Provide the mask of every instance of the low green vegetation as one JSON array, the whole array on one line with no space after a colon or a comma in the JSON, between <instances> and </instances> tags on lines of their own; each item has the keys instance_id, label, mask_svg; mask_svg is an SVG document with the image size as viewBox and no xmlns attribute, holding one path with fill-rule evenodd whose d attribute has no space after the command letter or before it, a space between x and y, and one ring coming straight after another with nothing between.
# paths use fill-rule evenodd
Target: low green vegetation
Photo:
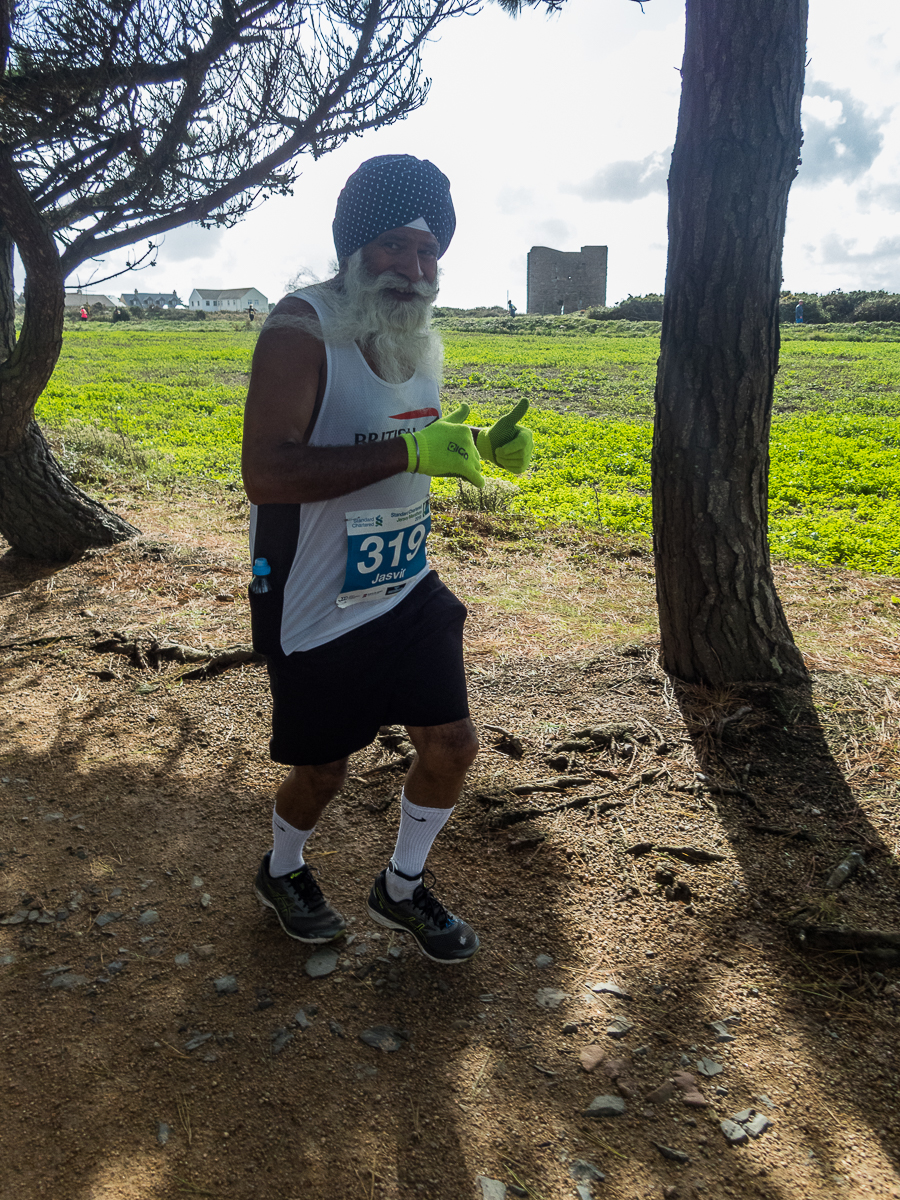
<instances>
[{"instance_id":1,"label":"low green vegetation","mask_svg":"<svg viewBox=\"0 0 900 1200\"><path fill-rule=\"evenodd\" d=\"M650 533L650 455L658 323L592 321L583 317L488 317L441 318L446 347L445 407L469 403L472 423L487 423L523 395L533 404L526 420L535 433L536 453L531 473L500 488L493 485L483 503L521 513L540 526L565 522L597 526L631 537ZM876 325L785 327L771 438L770 537L775 556L900 575L900 326ZM237 484L243 400L257 331L236 323L211 322L152 328L137 323L78 327L67 334L62 359L37 410L68 470L84 485L97 487L131 473L159 480L196 478ZM448 502L458 495L455 483L437 480L434 492ZM485 473L498 480L503 474L488 465Z\"/></svg>"}]
</instances>

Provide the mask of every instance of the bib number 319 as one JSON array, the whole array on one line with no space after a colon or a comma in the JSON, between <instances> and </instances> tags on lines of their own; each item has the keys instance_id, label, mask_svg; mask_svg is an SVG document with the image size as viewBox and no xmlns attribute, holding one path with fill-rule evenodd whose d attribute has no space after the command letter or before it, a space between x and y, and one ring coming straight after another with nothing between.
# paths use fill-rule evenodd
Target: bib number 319
<instances>
[{"instance_id":1,"label":"bib number 319","mask_svg":"<svg viewBox=\"0 0 900 1200\"><path fill-rule=\"evenodd\" d=\"M365 510L346 513L348 552L344 584L336 602L340 607L396 594L427 567L426 542L431 523L430 506L427 499L411 508L400 510Z\"/></svg>"}]
</instances>

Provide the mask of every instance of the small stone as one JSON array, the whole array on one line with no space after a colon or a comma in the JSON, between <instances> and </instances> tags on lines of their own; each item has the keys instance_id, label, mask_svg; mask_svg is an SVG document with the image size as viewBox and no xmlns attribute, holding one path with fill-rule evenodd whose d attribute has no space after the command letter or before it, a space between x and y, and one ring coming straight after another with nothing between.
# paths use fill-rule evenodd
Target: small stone
<instances>
[{"instance_id":1,"label":"small stone","mask_svg":"<svg viewBox=\"0 0 900 1200\"><path fill-rule=\"evenodd\" d=\"M212 899L209 893L203 892L200 897L200 903L203 908L206 909L210 907L212 903Z\"/></svg>"},{"instance_id":2,"label":"small stone","mask_svg":"<svg viewBox=\"0 0 900 1200\"><path fill-rule=\"evenodd\" d=\"M653 1142L654 1147L659 1151L661 1155L669 1160L685 1164L690 1163L690 1157L684 1152L676 1148L673 1148L659 1143Z\"/></svg>"},{"instance_id":3,"label":"small stone","mask_svg":"<svg viewBox=\"0 0 900 1200\"><path fill-rule=\"evenodd\" d=\"M754 1109L747 1108L737 1113L733 1114L730 1119L739 1124L744 1124L751 1119Z\"/></svg>"},{"instance_id":4,"label":"small stone","mask_svg":"<svg viewBox=\"0 0 900 1200\"><path fill-rule=\"evenodd\" d=\"M625 1101L617 1096L601 1095L594 1098L583 1112L582 1116L594 1118L619 1116L625 1113Z\"/></svg>"},{"instance_id":5,"label":"small stone","mask_svg":"<svg viewBox=\"0 0 900 1200\"><path fill-rule=\"evenodd\" d=\"M87 983L87 977L79 974L66 972L55 976L50 983L50 988L71 991Z\"/></svg>"},{"instance_id":6,"label":"small stone","mask_svg":"<svg viewBox=\"0 0 900 1200\"><path fill-rule=\"evenodd\" d=\"M206 945L197 946L196 949L198 956L202 959L211 959L215 954L215 949L213 945L209 944L204 944Z\"/></svg>"},{"instance_id":7,"label":"small stone","mask_svg":"<svg viewBox=\"0 0 900 1200\"><path fill-rule=\"evenodd\" d=\"M724 1021L711 1021L708 1025L716 1035L716 1041L722 1043L732 1042L736 1040L734 1036L729 1031Z\"/></svg>"},{"instance_id":8,"label":"small stone","mask_svg":"<svg viewBox=\"0 0 900 1200\"><path fill-rule=\"evenodd\" d=\"M159 1122L157 1128L157 1141L160 1146L165 1146L169 1140L170 1132L170 1126L164 1122Z\"/></svg>"},{"instance_id":9,"label":"small stone","mask_svg":"<svg viewBox=\"0 0 900 1200\"><path fill-rule=\"evenodd\" d=\"M185 967L190 965L190 955L185 952L175 955L174 962L176 966Z\"/></svg>"},{"instance_id":10,"label":"small stone","mask_svg":"<svg viewBox=\"0 0 900 1200\"><path fill-rule=\"evenodd\" d=\"M215 979L214 984L215 990L219 995L223 995L237 993L238 989L238 984L236 978L231 975L226 975Z\"/></svg>"},{"instance_id":11,"label":"small stone","mask_svg":"<svg viewBox=\"0 0 900 1200\"><path fill-rule=\"evenodd\" d=\"M328 1021L329 1030L334 1037L342 1038L346 1037L344 1027L337 1021L332 1019Z\"/></svg>"},{"instance_id":12,"label":"small stone","mask_svg":"<svg viewBox=\"0 0 900 1200\"><path fill-rule=\"evenodd\" d=\"M626 1036L634 1026L632 1022L623 1017L618 1017L606 1029L607 1036L611 1037L615 1039L620 1039Z\"/></svg>"},{"instance_id":13,"label":"small stone","mask_svg":"<svg viewBox=\"0 0 900 1200\"><path fill-rule=\"evenodd\" d=\"M157 923L159 919L159 915L157 911L153 910L147 910L140 915L138 919L138 925L151 925Z\"/></svg>"},{"instance_id":14,"label":"small stone","mask_svg":"<svg viewBox=\"0 0 900 1200\"><path fill-rule=\"evenodd\" d=\"M687 1072L677 1072L673 1077L673 1081L682 1093L683 1103L692 1107L708 1107L708 1102L699 1090L695 1077Z\"/></svg>"},{"instance_id":15,"label":"small stone","mask_svg":"<svg viewBox=\"0 0 900 1200\"><path fill-rule=\"evenodd\" d=\"M566 1000L570 998L569 994L555 988L541 988L536 992L535 997L536 1002L541 1008L553 1009L557 1008Z\"/></svg>"},{"instance_id":16,"label":"small stone","mask_svg":"<svg viewBox=\"0 0 900 1200\"><path fill-rule=\"evenodd\" d=\"M593 1196L589 1186L582 1184L576 1184L576 1194L579 1200L593 1200Z\"/></svg>"},{"instance_id":17,"label":"small stone","mask_svg":"<svg viewBox=\"0 0 900 1200\"><path fill-rule=\"evenodd\" d=\"M705 1057L696 1061L696 1066L701 1075L712 1077L722 1073L724 1068L721 1064L707 1057Z\"/></svg>"},{"instance_id":18,"label":"small stone","mask_svg":"<svg viewBox=\"0 0 900 1200\"><path fill-rule=\"evenodd\" d=\"M731 1120L725 1119L720 1122L720 1128L727 1141L731 1144L736 1145L743 1144L749 1140L747 1132L742 1126Z\"/></svg>"},{"instance_id":19,"label":"small stone","mask_svg":"<svg viewBox=\"0 0 900 1200\"><path fill-rule=\"evenodd\" d=\"M312 1024L303 1009L299 1009L294 1015L294 1020L301 1030L305 1030L310 1028Z\"/></svg>"},{"instance_id":20,"label":"small stone","mask_svg":"<svg viewBox=\"0 0 900 1200\"><path fill-rule=\"evenodd\" d=\"M96 926L102 928L111 923L122 918L122 912L115 912L105 912L100 914L95 918L94 923Z\"/></svg>"},{"instance_id":21,"label":"small stone","mask_svg":"<svg viewBox=\"0 0 900 1200\"><path fill-rule=\"evenodd\" d=\"M762 1103L771 1110L775 1108L776 1105L767 1094L761 1094L754 1096L754 1099Z\"/></svg>"},{"instance_id":22,"label":"small stone","mask_svg":"<svg viewBox=\"0 0 900 1200\"><path fill-rule=\"evenodd\" d=\"M747 1131L750 1136L755 1138L759 1136L771 1127L772 1123L768 1117L760 1112L744 1125Z\"/></svg>"},{"instance_id":23,"label":"small stone","mask_svg":"<svg viewBox=\"0 0 900 1200\"><path fill-rule=\"evenodd\" d=\"M43 820L48 823L55 822L64 819L64 814L61 812L53 812L43 814Z\"/></svg>"},{"instance_id":24,"label":"small stone","mask_svg":"<svg viewBox=\"0 0 900 1200\"><path fill-rule=\"evenodd\" d=\"M651 1104L663 1103L673 1098L677 1094L678 1089L673 1081L667 1080L646 1097L644 1103Z\"/></svg>"},{"instance_id":25,"label":"small stone","mask_svg":"<svg viewBox=\"0 0 900 1200\"><path fill-rule=\"evenodd\" d=\"M607 981L600 983L590 984L589 987L595 994L609 994L622 999L630 1000L631 996L612 981Z\"/></svg>"},{"instance_id":26,"label":"small stone","mask_svg":"<svg viewBox=\"0 0 900 1200\"><path fill-rule=\"evenodd\" d=\"M363 1030L359 1035L360 1040L365 1044L373 1048L379 1049L385 1052L392 1052L398 1050L408 1038L408 1033L389 1026L383 1026L379 1025Z\"/></svg>"},{"instance_id":27,"label":"small stone","mask_svg":"<svg viewBox=\"0 0 900 1200\"><path fill-rule=\"evenodd\" d=\"M399 959L402 955L403 952L401 947L394 946L389 948L388 953L389 956L395 959Z\"/></svg>"},{"instance_id":28,"label":"small stone","mask_svg":"<svg viewBox=\"0 0 900 1200\"><path fill-rule=\"evenodd\" d=\"M476 1179L481 1189L481 1200L505 1200L507 1193L507 1188L501 1181L480 1175Z\"/></svg>"},{"instance_id":29,"label":"small stone","mask_svg":"<svg viewBox=\"0 0 900 1200\"><path fill-rule=\"evenodd\" d=\"M0 955L0 965L9 965L14 964L17 960L17 955L13 952Z\"/></svg>"},{"instance_id":30,"label":"small stone","mask_svg":"<svg viewBox=\"0 0 900 1200\"><path fill-rule=\"evenodd\" d=\"M752 998L755 998L759 996L759 989L755 987L748 989L747 995Z\"/></svg>"},{"instance_id":31,"label":"small stone","mask_svg":"<svg viewBox=\"0 0 900 1200\"><path fill-rule=\"evenodd\" d=\"M191 883L191 888L198 889L202 888L204 882L202 878L196 875L193 875Z\"/></svg>"},{"instance_id":32,"label":"small stone","mask_svg":"<svg viewBox=\"0 0 900 1200\"><path fill-rule=\"evenodd\" d=\"M541 953L534 959L534 965L539 969L545 969L553 965L554 960L549 954Z\"/></svg>"},{"instance_id":33,"label":"small stone","mask_svg":"<svg viewBox=\"0 0 900 1200\"><path fill-rule=\"evenodd\" d=\"M272 1054L276 1055L281 1052L293 1037L293 1033L285 1027L281 1027L274 1030L271 1035L272 1047Z\"/></svg>"},{"instance_id":34,"label":"small stone","mask_svg":"<svg viewBox=\"0 0 900 1200\"><path fill-rule=\"evenodd\" d=\"M339 955L337 951L329 949L323 949L313 953L307 961L304 970L308 977L315 978L324 977L334 972L337 968L339 960Z\"/></svg>"},{"instance_id":35,"label":"small stone","mask_svg":"<svg viewBox=\"0 0 900 1200\"><path fill-rule=\"evenodd\" d=\"M7 926L22 924L27 920L27 912L18 912L0 919L0 925Z\"/></svg>"},{"instance_id":36,"label":"small stone","mask_svg":"<svg viewBox=\"0 0 900 1200\"><path fill-rule=\"evenodd\" d=\"M597 1044L593 1044L582 1048L579 1052L579 1057L582 1068L587 1072L593 1071L605 1058L605 1049Z\"/></svg>"},{"instance_id":37,"label":"small stone","mask_svg":"<svg viewBox=\"0 0 900 1200\"><path fill-rule=\"evenodd\" d=\"M567 1022L562 1029L562 1034L566 1036L574 1035L579 1030L579 1024L576 1022Z\"/></svg>"},{"instance_id":38,"label":"small stone","mask_svg":"<svg viewBox=\"0 0 900 1200\"><path fill-rule=\"evenodd\" d=\"M206 1033L194 1032L188 1041L184 1045L184 1050L190 1052L197 1049L206 1043L213 1037L213 1033L209 1032Z\"/></svg>"},{"instance_id":39,"label":"small stone","mask_svg":"<svg viewBox=\"0 0 900 1200\"><path fill-rule=\"evenodd\" d=\"M602 1182L606 1179L605 1174L590 1161L579 1159L574 1159L569 1163L569 1167L572 1178L577 1182L583 1182L587 1181Z\"/></svg>"}]
</instances>

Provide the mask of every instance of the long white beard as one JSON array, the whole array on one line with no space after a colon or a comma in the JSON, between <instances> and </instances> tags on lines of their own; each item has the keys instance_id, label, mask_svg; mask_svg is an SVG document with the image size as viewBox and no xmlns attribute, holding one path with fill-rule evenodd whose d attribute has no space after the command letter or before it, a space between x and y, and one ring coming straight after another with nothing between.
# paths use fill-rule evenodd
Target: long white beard
<instances>
[{"instance_id":1,"label":"long white beard","mask_svg":"<svg viewBox=\"0 0 900 1200\"><path fill-rule=\"evenodd\" d=\"M439 336L431 327L431 309L438 292L438 281L411 283L403 276L389 272L378 275L370 274L358 249L348 260L347 268L338 281L338 302L334 309L329 335L337 342L355 342L374 362L378 374L388 382L396 384L408 381L416 371L440 382L443 360L443 347ZM390 290L413 293L413 298L402 301L390 295Z\"/></svg>"}]
</instances>

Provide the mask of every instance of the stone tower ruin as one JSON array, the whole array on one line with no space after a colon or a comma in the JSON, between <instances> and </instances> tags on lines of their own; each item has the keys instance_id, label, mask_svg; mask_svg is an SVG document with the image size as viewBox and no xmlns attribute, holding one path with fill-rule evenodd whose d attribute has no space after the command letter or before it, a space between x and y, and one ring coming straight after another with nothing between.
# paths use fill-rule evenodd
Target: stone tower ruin
<instances>
[{"instance_id":1,"label":"stone tower ruin","mask_svg":"<svg viewBox=\"0 0 900 1200\"><path fill-rule=\"evenodd\" d=\"M558 314L562 311L572 312L592 306L606 306L608 246L583 246L579 252L564 252L542 246L534 246L527 255L527 312L538 314Z\"/></svg>"}]
</instances>

